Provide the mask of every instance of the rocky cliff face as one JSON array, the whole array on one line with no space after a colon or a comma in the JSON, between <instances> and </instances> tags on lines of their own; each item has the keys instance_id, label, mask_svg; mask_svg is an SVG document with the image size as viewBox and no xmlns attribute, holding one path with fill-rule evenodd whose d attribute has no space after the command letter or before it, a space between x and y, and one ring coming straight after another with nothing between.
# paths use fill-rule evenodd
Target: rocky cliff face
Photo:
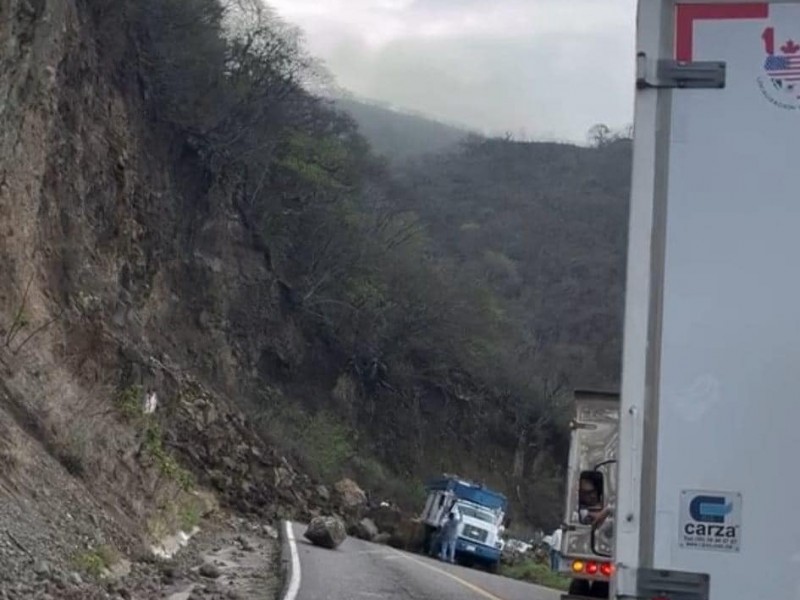
<instances>
[{"instance_id":1,"label":"rocky cliff face","mask_svg":"<svg viewBox=\"0 0 800 600\"><path fill-rule=\"evenodd\" d=\"M236 181L209 182L192 149L149 124L145 86L126 57L135 40L125 40L126 28L102 31L96 17L103 3L80 0L1 0L0 5L0 561L8 579L32 555L64 564L106 544L131 554L196 517L196 491L206 485L231 505L274 518L291 509L301 515L307 505L306 480L256 434L238 401L246 393L266 347L291 348L291 325L280 317L279 290L236 207ZM101 40L108 35L124 36L119 56L110 56Z\"/></svg>"}]
</instances>

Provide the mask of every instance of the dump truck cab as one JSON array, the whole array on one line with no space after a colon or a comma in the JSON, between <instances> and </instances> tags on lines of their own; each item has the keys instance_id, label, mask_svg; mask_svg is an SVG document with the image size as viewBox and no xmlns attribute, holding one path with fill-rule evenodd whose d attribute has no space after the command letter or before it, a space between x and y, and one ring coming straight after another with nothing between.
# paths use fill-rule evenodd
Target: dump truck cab
<instances>
[{"instance_id":1,"label":"dump truck cab","mask_svg":"<svg viewBox=\"0 0 800 600\"><path fill-rule=\"evenodd\" d=\"M466 480L454 475L445 475L440 478L430 481L425 485L428 495L421 517L426 529L424 549L427 553L436 554L439 550L437 531L445 521L449 512L456 512L461 520L456 548L456 558L466 565L481 564L491 571L496 571L499 567L502 545L501 536L507 521L506 513L508 501L504 495L481 484Z\"/></svg>"}]
</instances>

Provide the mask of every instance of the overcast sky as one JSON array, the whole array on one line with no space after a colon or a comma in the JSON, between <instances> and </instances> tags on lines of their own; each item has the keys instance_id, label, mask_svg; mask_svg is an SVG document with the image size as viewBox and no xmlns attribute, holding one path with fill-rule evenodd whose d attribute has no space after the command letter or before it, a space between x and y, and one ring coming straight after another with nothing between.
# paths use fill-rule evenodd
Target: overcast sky
<instances>
[{"instance_id":1,"label":"overcast sky","mask_svg":"<svg viewBox=\"0 0 800 600\"><path fill-rule=\"evenodd\" d=\"M632 120L635 0L267 0L284 18L305 30L308 48L325 63L340 85L358 95L421 111L450 122L461 123L487 133L510 132L530 138L585 141L588 128L599 121L619 128Z\"/></svg>"}]
</instances>

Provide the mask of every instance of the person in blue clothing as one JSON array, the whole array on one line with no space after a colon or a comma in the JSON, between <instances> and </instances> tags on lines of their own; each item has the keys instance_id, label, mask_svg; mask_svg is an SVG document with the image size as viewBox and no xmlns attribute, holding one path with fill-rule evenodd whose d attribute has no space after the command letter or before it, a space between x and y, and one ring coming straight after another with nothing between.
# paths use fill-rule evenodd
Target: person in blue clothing
<instances>
[{"instance_id":1,"label":"person in blue clothing","mask_svg":"<svg viewBox=\"0 0 800 600\"><path fill-rule=\"evenodd\" d=\"M447 519L441 529L441 546L440 559L451 563L455 563L455 556L456 544L458 536L459 521L456 516L455 512L450 512Z\"/></svg>"}]
</instances>

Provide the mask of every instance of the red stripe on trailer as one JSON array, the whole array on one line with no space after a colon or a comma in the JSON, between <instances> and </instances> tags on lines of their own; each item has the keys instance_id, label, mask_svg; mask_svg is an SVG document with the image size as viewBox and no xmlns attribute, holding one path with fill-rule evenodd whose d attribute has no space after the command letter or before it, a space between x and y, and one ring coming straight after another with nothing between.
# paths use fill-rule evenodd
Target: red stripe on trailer
<instances>
[{"instance_id":1,"label":"red stripe on trailer","mask_svg":"<svg viewBox=\"0 0 800 600\"><path fill-rule=\"evenodd\" d=\"M757 2L759 3L715 4L706 3L692 4L678 4L676 11L676 59L680 61L691 61L693 57L694 23L699 20L752 19L766 19L769 15L769 3Z\"/></svg>"}]
</instances>

